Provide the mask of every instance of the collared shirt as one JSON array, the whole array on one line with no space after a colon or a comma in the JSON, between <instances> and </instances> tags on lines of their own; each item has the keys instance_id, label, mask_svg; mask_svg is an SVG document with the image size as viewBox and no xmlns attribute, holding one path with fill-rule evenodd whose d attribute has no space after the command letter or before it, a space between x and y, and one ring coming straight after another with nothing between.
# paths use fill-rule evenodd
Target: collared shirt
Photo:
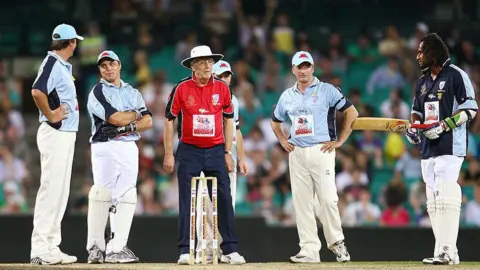
<instances>
[{"instance_id":1,"label":"collared shirt","mask_svg":"<svg viewBox=\"0 0 480 270\"><path fill-rule=\"evenodd\" d=\"M40 67L36 78L31 89L38 89L47 95L49 106L52 111L58 108L62 104L67 104L69 108L69 113L67 118L57 123L50 123L44 114L39 110L39 122L47 122L52 127L60 131L73 132L77 132L79 124L79 110L75 85L73 76L72 75L72 65L64 60L57 54L49 51L47 56L43 61Z\"/></svg>"},{"instance_id":2,"label":"collared shirt","mask_svg":"<svg viewBox=\"0 0 480 270\"><path fill-rule=\"evenodd\" d=\"M412 107L412 114L418 114L421 118L421 122L434 121L440 121L452 115L459 110L479 110L475 98L475 92L472 84L467 74L460 68L450 63L450 58L443 64L443 68L433 81L431 74L426 74L420 77L417 82ZM429 140L422 135L421 144L421 155L422 159L444 155L466 156L467 150L467 126L466 123L448 132L444 132L437 140Z\"/></svg>"},{"instance_id":3,"label":"collared shirt","mask_svg":"<svg viewBox=\"0 0 480 270\"><path fill-rule=\"evenodd\" d=\"M233 111L231 97L231 93L228 85L223 80L212 77L206 85L201 87L196 83L194 75L180 81L173 89L170 95L166 108L165 115L167 119L172 120L178 117L178 135L181 142L203 148L210 148L220 144L224 144L223 123L223 117L229 118L233 118Z\"/></svg>"},{"instance_id":4,"label":"collared shirt","mask_svg":"<svg viewBox=\"0 0 480 270\"><path fill-rule=\"evenodd\" d=\"M234 115L234 121L232 129L233 134L232 155L234 162L234 171L236 171L237 166L237 132L240 128L239 119L239 104L238 99L234 96L236 95L232 95L232 103Z\"/></svg>"},{"instance_id":5,"label":"collared shirt","mask_svg":"<svg viewBox=\"0 0 480 270\"><path fill-rule=\"evenodd\" d=\"M337 110L342 112L352 105L350 101L343 95L340 89L328 83L323 82L314 77L312 84L302 93L298 88L297 83L292 87L284 91L281 96L271 117L273 121L282 122L288 118L292 123L290 133L289 143L301 147L310 147L320 143L337 140L335 121L335 111Z\"/></svg>"},{"instance_id":6,"label":"collared shirt","mask_svg":"<svg viewBox=\"0 0 480 270\"><path fill-rule=\"evenodd\" d=\"M90 139L90 143L105 142L109 141L108 137L102 133L101 129L106 126L109 126L108 120L114 113L119 112L135 111L136 110L140 111L142 115L152 115L146 106L143 98L140 92L129 84L122 81L120 87L118 87L102 79L101 79L89 94L87 105L88 112L92 122L92 128L91 126L92 135ZM135 141L141 138L138 132L131 133L118 137L112 140L125 141Z\"/></svg>"}]
</instances>

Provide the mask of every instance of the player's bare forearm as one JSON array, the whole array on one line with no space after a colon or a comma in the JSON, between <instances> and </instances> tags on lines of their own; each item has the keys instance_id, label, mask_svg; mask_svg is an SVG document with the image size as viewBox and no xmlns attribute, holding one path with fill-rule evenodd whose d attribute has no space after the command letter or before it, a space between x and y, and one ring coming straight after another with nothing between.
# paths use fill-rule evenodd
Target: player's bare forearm
<instances>
[{"instance_id":1,"label":"player's bare forearm","mask_svg":"<svg viewBox=\"0 0 480 270\"><path fill-rule=\"evenodd\" d=\"M231 131L232 126L234 125L233 118L224 118L224 130L225 146L225 150L231 151L232 150L233 138L233 134Z\"/></svg>"},{"instance_id":2,"label":"player's bare forearm","mask_svg":"<svg viewBox=\"0 0 480 270\"><path fill-rule=\"evenodd\" d=\"M245 155L243 141L243 136L240 130L241 129L237 129L236 131L237 139L237 153L239 160L245 160Z\"/></svg>"},{"instance_id":3,"label":"player's bare forearm","mask_svg":"<svg viewBox=\"0 0 480 270\"><path fill-rule=\"evenodd\" d=\"M282 129L282 124L279 122L278 122L271 120L271 125L274 133L277 138L280 142L288 140L288 139L285 135Z\"/></svg>"},{"instance_id":4,"label":"player's bare forearm","mask_svg":"<svg viewBox=\"0 0 480 270\"><path fill-rule=\"evenodd\" d=\"M47 95L43 92L37 89L33 89L32 92L32 96L37 107L46 117L49 121L51 121L52 115L52 111L50 108Z\"/></svg>"},{"instance_id":5,"label":"player's bare forearm","mask_svg":"<svg viewBox=\"0 0 480 270\"><path fill-rule=\"evenodd\" d=\"M165 155L173 155L173 146L174 126L174 120L170 120L166 119L164 122L164 141Z\"/></svg>"},{"instance_id":6,"label":"player's bare forearm","mask_svg":"<svg viewBox=\"0 0 480 270\"><path fill-rule=\"evenodd\" d=\"M115 112L115 113L111 115L107 121L112 125L122 127L120 126L125 126L135 121L137 116L135 112Z\"/></svg>"},{"instance_id":7,"label":"player's bare forearm","mask_svg":"<svg viewBox=\"0 0 480 270\"><path fill-rule=\"evenodd\" d=\"M147 130L151 128L152 128L152 118L149 114L145 115L136 123L137 130L138 132L142 132Z\"/></svg>"},{"instance_id":8,"label":"player's bare forearm","mask_svg":"<svg viewBox=\"0 0 480 270\"><path fill-rule=\"evenodd\" d=\"M352 132L352 127L353 123L357 118L359 114L355 107L353 105L349 107L343 112L345 116L343 125L342 130L339 137L339 142L344 143L349 137Z\"/></svg>"}]
</instances>

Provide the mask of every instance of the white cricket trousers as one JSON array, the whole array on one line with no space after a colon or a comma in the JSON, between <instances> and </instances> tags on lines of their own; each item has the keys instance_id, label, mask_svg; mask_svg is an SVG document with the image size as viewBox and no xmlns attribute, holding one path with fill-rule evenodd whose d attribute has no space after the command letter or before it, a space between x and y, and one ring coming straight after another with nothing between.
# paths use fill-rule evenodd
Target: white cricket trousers
<instances>
[{"instance_id":1,"label":"white cricket trousers","mask_svg":"<svg viewBox=\"0 0 480 270\"><path fill-rule=\"evenodd\" d=\"M203 233L201 224L202 220L202 211L203 211L201 202L202 194L201 184L199 183L197 187L196 220L197 241L196 252L200 252L202 247L203 239ZM207 223L206 232L207 230L206 244L207 250L213 250L213 204L208 195L207 197ZM235 211L236 193L237 171L229 173L232 202L233 208ZM222 242L222 238L219 232L218 235L218 248L220 251L220 245ZM205 177L203 171L199 177Z\"/></svg>"},{"instance_id":2,"label":"white cricket trousers","mask_svg":"<svg viewBox=\"0 0 480 270\"><path fill-rule=\"evenodd\" d=\"M112 191L112 200L114 203L122 198L125 193L129 190L136 187L139 167L139 151L135 141L124 142L126 141L107 141L109 142L95 143L91 144L92 158L92 168L94 184L106 187L107 188Z\"/></svg>"},{"instance_id":3,"label":"white cricket trousers","mask_svg":"<svg viewBox=\"0 0 480 270\"><path fill-rule=\"evenodd\" d=\"M296 147L289 155L289 164L293 203L296 216L296 220L299 237L299 245L301 249L299 254L313 258L318 258L321 247L315 216L314 205L315 194L318 199L319 208L316 212L323 226L324 233L329 249L337 242L344 240L340 216L338 208L338 199L337 190L335 182L335 151L324 153L320 150L323 144L313 146L304 148Z\"/></svg>"},{"instance_id":4,"label":"white cricket trousers","mask_svg":"<svg viewBox=\"0 0 480 270\"><path fill-rule=\"evenodd\" d=\"M38 129L37 138L37 143L40 154L41 169L40 186L38 190L36 199L33 222L34 226L31 241L31 258L47 255L49 253L57 250L61 242L61 224L67 205L69 196L72 166L75 147L76 136L76 132L68 132L56 130L46 123L42 123Z\"/></svg>"}]
</instances>

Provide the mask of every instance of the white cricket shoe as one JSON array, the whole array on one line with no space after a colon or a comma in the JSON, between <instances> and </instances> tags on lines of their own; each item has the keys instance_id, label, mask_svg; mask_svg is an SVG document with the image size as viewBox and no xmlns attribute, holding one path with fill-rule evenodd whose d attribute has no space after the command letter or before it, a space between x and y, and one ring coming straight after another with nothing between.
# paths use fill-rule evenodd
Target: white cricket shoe
<instances>
[{"instance_id":1,"label":"white cricket shoe","mask_svg":"<svg viewBox=\"0 0 480 270\"><path fill-rule=\"evenodd\" d=\"M332 251L335 255L338 262L346 262L350 261L350 255L343 241L336 243L335 244L331 249Z\"/></svg>"},{"instance_id":2,"label":"white cricket shoe","mask_svg":"<svg viewBox=\"0 0 480 270\"><path fill-rule=\"evenodd\" d=\"M422 261L423 264L434 264L434 260L435 258L433 257L429 257L431 258L424 258ZM460 261L458 253L456 253L452 263L453 265L457 265L461 262Z\"/></svg>"},{"instance_id":3,"label":"white cricket shoe","mask_svg":"<svg viewBox=\"0 0 480 270\"><path fill-rule=\"evenodd\" d=\"M236 265L245 264L246 262L246 261L243 256L241 256L238 252L234 252L227 255L222 255L220 261L223 263L231 264Z\"/></svg>"},{"instance_id":4,"label":"white cricket shoe","mask_svg":"<svg viewBox=\"0 0 480 270\"><path fill-rule=\"evenodd\" d=\"M56 249L52 251L52 254L59 257L61 260L61 264L71 264L77 262L77 257L75 256L69 255L63 252L59 249Z\"/></svg>"},{"instance_id":5,"label":"white cricket shoe","mask_svg":"<svg viewBox=\"0 0 480 270\"><path fill-rule=\"evenodd\" d=\"M299 253L300 254L298 254L294 256L290 257L290 262L295 263L320 263L320 259L318 255L316 258L314 258L307 256L303 255Z\"/></svg>"},{"instance_id":6,"label":"white cricket shoe","mask_svg":"<svg viewBox=\"0 0 480 270\"><path fill-rule=\"evenodd\" d=\"M453 259L451 259L449 255L445 253L443 253L433 259L433 265L454 265L455 263L455 258ZM457 257L456 255L455 257ZM459 264L459 261L458 262Z\"/></svg>"},{"instance_id":7,"label":"white cricket shoe","mask_svg":"<svg viewBox=\"0 0 480 270\"><path fill-rule=\"evenodd\" d=\"M139 262L139 259L126 245L120 252L116 253L112 252L107 254L105 258L104 262L109 263L135 263Z\"/></svg>"},{"instance_id":8,"label":"white cricket shoe","mask_svg":"<svg viewBox=\"0 0 480 270\"><path fill-rule=\"evenodd\" d=\"M62 263L62 259L58 256L50 253L45 255L35 257L30 259L30 264L35 265L55 265L60 264Z\"/></svg>"},{"instance_id":9,"label":"white cricket shoe","mask_svg":"<svg viewBox=\"0 0 480 270\"><path fill-rule=\"evenodd\" d=\"M206 259L208 264L212 264L213 262L213 251L206 250ZM201 264L202 262L202 253L201 251L196 253L195 263L197 264Z\"/></svg>"},{"instance_id":10,"label":"white cricket shoe","mask_svg":"<svg viewBox=\"0 0 480 270\"><path fill-rule=\"evenodd\" d=\"M186 253L185 254L181 254L177 263L180 265L189 265L190 258L190 254Z\"/></svg>"}]
</instances>

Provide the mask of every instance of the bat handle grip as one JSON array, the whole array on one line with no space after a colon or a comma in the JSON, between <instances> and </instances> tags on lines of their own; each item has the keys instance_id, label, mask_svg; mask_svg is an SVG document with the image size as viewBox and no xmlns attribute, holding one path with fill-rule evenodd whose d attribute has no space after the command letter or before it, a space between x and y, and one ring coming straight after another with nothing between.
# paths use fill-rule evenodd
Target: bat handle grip
<instances>
[{"instance_id":1,"label":"bat handle grip","mask_svg":"<svg viewBox=\"0 0 480 270\"><path fill-rule=\"evenodd\" d=\"M435 125L437 123L426 124L412 123L414 124L410 124L410 128L422 129L426 129L431 127Z\"/></svg>"}]
</instances>

